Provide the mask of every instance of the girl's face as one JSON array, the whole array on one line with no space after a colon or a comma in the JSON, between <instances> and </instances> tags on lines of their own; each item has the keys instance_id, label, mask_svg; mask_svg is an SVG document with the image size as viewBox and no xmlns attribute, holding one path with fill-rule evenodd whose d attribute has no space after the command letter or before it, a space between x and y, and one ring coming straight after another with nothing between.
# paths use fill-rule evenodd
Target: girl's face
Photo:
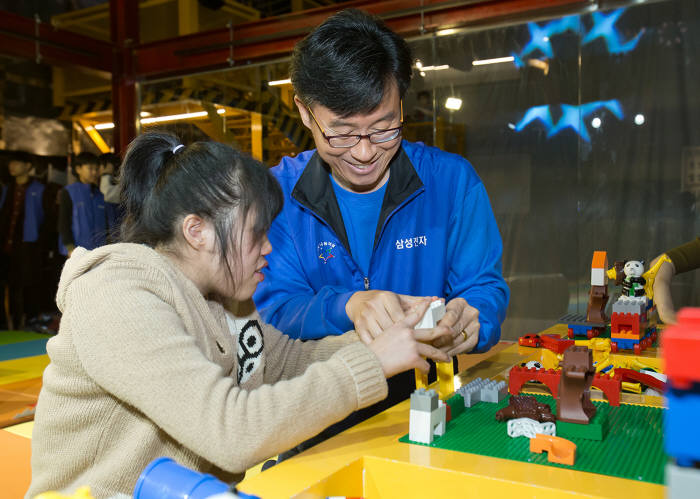
<instances>
[{"instance_id":1,"label":"girl's face","mask_svg":"<svg viewBox=\"0 0 700 499\"><path fill-rule=\"evenodd\" d=\"M251 211L247 217L240 243L233 246L239 246L238 257L229 252L228 261L234 279L220 279L217 293L231 297L236 300L243 301L250 299L255 291L257 286L264 278L262 269L268 265L264 257L271 252L272 248L266 234L257 240L253 231L253 226L256 219L255 213ZM225 278L228 274L228 269L222 264L218 274Z\"/></svg>"}]
</instances>

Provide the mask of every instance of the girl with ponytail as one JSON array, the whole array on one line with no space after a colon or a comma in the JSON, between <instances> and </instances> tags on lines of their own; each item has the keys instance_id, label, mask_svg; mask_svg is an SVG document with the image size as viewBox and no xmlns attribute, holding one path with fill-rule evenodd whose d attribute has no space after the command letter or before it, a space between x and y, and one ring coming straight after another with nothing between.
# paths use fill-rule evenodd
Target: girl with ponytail
<instances>
[{"instance_id":1,"label":"girl with ponytail","mask_svg":"<svg viewBox=\"0 0 700 499\"><path fill-rule=\"evenodd\" d=\"M276 181L260 163L230 147L210 141L184 146L175 136L151 132L136 138L127 151L121 174L121 201L125 216L121 229L122 242L89 251L77 247L64 267L56 300L63 314L59 334L47 343L49 359L36 412L32 443L32 482L27 498L50 489L72 494L78 486L89 485L95 498L132 493L139 474L155 457L168 456L188 467L212 474L225 481L240 480L248 467L308 439L354 411L383 399L388 392L385 378L411 368L429 369L424 357L446 362L446 354L428 344L436 339L434 330L413 330L430 301L422 302L403 320L385 328L385 332L365 345L354 332L307 342L296 341L260 321L259 316L235 317L223 307L228 300L247 300L252 296L271 248L266 233L282 206L282 193Z\"/></svg>"}]
</instances>

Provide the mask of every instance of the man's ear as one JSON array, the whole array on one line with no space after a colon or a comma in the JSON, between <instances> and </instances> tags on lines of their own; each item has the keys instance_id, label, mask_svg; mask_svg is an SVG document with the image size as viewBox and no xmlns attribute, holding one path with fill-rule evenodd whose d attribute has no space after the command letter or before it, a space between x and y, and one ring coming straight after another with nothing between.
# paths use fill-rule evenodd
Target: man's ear
<instances>
[{"instance_id":1,"label":"man's ear","mask_svg":"<svg viewBox=\"0 0 700 499\"><path fill-rule=\"evenodd\" d=\"M213 247L213 244L215 235L211 224L195 214L188 214L183 220L181 225L184 238L188 245L194 250L199 251Z\"/></svg>"},{"instance_id":2,"label":"man's ear","mask_svg":"<svg viewBox=\"0 0 700 499\"><path fill-rule=\"evenodd\" d=\"M300 115L302 121L305 126L311 130L312 128L311 117L308 109L306 106L296 94L294 97L294 101L296 105Z\"/></svg>"}]
</instances>

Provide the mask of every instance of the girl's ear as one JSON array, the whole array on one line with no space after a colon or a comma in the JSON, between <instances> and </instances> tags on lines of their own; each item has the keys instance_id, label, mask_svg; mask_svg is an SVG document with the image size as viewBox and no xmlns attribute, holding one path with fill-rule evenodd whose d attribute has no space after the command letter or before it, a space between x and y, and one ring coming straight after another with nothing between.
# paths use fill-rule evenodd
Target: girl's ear
<instances>
[{"instance_id":1,"label":"girl's ear","mask_svg":"<svg viewBox=\"0 0 700 499\"><path fill-rule=\"evenodd\" d=\"M212 225L208 222L195 214L189 214L183 219L181 227L183 236L188 245L194 250L199 251L209 249L213 247L214 240L215 236Z\"/></svg>"}]
</instances>

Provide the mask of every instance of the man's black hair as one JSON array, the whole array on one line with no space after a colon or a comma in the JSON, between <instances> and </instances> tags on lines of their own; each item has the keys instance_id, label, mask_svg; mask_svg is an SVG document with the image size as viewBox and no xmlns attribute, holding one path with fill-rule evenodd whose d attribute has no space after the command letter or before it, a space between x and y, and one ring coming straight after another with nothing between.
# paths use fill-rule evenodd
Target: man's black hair
<instances>
[{"instance_id":1,"label":"man's black hair","mask_svg":"<svg viewBox=\"0 0 700 499\"><path fill-rule=\"evenodd\" d=\"M98 158L98 162L99 166L103 166L108 164L112 164L116 169L119 165L121 161L118 155L113 153L102 153Z\"/></svg>"},{"instance_id":2,"label":"man's black hair","mask_svg":"<svg viewBox=\"0 0 700 499\"><path fill-rule=\"evenodd\" d=\"M34 164L35 160L34 155L26 151L14 150L4 151L3 156L7 164L12 161L18 161L24 163L29 163Z\"/></svg>"},{"instance_id":3,"label":"man's black hair","mask_svg":"<svg viewBox=\"0 0 700 499\"><path fill-rule=\"evenodd\" d=\"M98 164L98 159L96 155L92 153L86 152L82 152L77 155L73 157L73 159L71 167L73 175L77 177L78 175L76 169L77 167L88 164Z\"/></svg>"},{"instance_id":4,"label":"man's black hair","mask_svg":"<svg viewBox=\"0 0 700 499\"><path fill-rule=\"evenodd\" d=\"M378 18L356 9L346 9L329 18L295 46L292 57L290 73L295 92L306 105L320 104L342 117L371 112L378 107L389 85L397 84L400 97L404 96L410 84L412 59L410 49L405 40L392 31Z\"/></svg>"},{"instance_id":5,"label":"man's black hair","mask_svg":"<svg viewBox=\"0 0 700 499\"><path fill-rule=\"evenodd\" d=\"M96 155L88 152L81 152L74 158L73 165L76 166L80 166L86 164L98 164L98 160Z\"/></svg>"}]
</instances>

